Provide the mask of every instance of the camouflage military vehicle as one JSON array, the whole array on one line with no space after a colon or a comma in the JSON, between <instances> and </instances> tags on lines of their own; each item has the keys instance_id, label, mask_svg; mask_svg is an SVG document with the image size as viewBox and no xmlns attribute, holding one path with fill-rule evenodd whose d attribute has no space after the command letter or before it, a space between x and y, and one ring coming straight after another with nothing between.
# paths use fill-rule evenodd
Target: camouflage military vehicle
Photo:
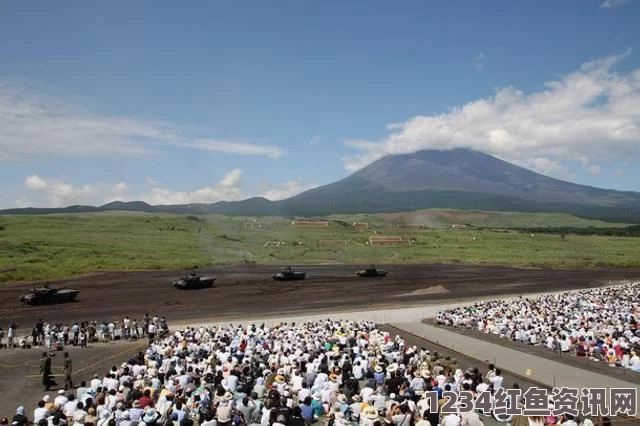
<instances>
[{"instance_id":1,"label":"camouflage military vehicle","mask_svg":"<svg viewBox=\"0 0 640 426\"><path fill-rule=\"evenodd\" d=\"M290 266L281 270L281 272L273 276L273 280L283 281L304 280L306 276L306 272L295 272Z\"/></svg>"},{"instance_id":2,"label":"camouflage military vehicle","mask_svg":"<svg viewBox=\"0 0 640 426\"><path fill-rule=\"evenodd\" d=\"M35 288L19 298L20 301L26 304L33 305L40 305L60 303L71 302L75 300L79 293L79 290L60 288L50 288L46 283L43 287Z\"/></svg>"},{"instance_id":3,"label":"camouflage military vehicle","mask_svg":"<svg viewBox=\"0 0 640 426\"><path fill-rule=\"evenodd\" d=\"M212 288L215 281L215 277L204 277L200 276L194 272L192 272L188 275L184 276L177 280L173 282L173 286L178 289L187 290L193 289Z\"/></svg>"},{"instance_id":4,"label":"camouflage military vehicle","mask_svg":"<svg viewBox=\"0 0 640 426\"><path fill-rule=\"evenodd\" d=\"M387 275L387 271L382 270L378 270L373 264L369 268L362 270L356 272L356 275L360 277L383 277Z\"/></svg>"}]
</instances>

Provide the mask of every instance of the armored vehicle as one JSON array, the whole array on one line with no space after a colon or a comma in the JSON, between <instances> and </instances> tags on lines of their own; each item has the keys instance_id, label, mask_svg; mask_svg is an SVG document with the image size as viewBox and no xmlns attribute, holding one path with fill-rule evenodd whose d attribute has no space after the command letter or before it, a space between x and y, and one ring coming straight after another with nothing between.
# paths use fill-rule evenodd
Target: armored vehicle
<instances>
[{"instance_id":1,"label":"armored vehicle","mask_svg":"<svg viewBox=\"0 0 640 426\"><path fill-rule=\"evenodd\" d=\"M362 270L356 272L356 275L360 277L383 277L387 275L387 271L382 270L378 270L373 264L369 268Z\"/></svg>"},{"instance_id":2,"label":"armored vehicle","mask_svg":"<svg viewBox=\"0 0 640 426\"><path fill-rule=\"evenodd\" d=\"M200 276L194 272L192 272L188 275L184 276L177 280L173 282L173 286L178 289L188 290L193 289L212 288L216 279L213 277L204 277Z\"/></svg>"},{"instance_id":3,"label":"armored vehicle","mask_svg":"<svg viewBox=\"0 0 640 426\"><path fill-rule=\"evenodd\" d=\"M295 272L290 266L281 270L281 272L273 276L274 280L284 281L299 280L303 280L306 276L306 272Z\"/></svg>"},{"instance_id":4,"label":"armored vehicle","mask_svg":"<svg viewBox=\"0 0 640 426\"><path fill-rule=\"evenodd\" d=\"M62 289L54 288L50 288L46 283L43 287L35 288L19 298L20 301L26 304L35 305L39 305L60 303L71 302L75 300L79 293L79 290L60 288Z\"/></svg>"}]
</instances>

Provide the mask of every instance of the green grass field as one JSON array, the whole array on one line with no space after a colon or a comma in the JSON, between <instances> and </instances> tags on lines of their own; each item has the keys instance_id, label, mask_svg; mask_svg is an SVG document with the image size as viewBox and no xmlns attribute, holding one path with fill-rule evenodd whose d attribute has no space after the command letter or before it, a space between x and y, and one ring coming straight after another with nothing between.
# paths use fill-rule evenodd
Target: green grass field
<instances>
[{"instance_id":1,"label":"green grass field","mask_svg":"<svg viewBox=\"0 0 640 426\"><path fill-rule=\"evenodd\" d=\"M431 210L411 213L330 217L330 226L326 228L292 228L290 218L254 218L211 216L190 217L134 213L107 213L37 216L0 216L0 282L61 278L98 271L119 270L167 269L242 263L268 263L280 266L286 264L332 262L365 264L443 262L514 264L521 265L545 265L555 267L590 267L599 266L640 267L640 240L632 238L588 236L531 235L514 231L467 228L453 230L450 224L463 223L484 227L537 226L614 226L608 223L581 219L566 215L469 212L446 210ZM404 236L414 244L394 246L372 246L367 243L370 235ZM396 228L396 224L419 224L435 227L427 229ZM356 231L351 224L355 222L369 222L369 229ZM285 242L279 247L264 247L266 241Z\"/></svg>"}]
</instances>

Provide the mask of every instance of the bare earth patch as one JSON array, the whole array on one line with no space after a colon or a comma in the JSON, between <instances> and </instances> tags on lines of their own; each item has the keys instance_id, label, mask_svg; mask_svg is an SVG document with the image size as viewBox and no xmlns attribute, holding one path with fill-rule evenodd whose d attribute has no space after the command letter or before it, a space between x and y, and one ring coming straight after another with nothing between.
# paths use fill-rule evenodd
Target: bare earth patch
<instances>
[{"instance_id":1,"label":"bare earth patch","mask_svg":"<svg viewBox=\"0 0 640 426\"><path fill-rule=\"evenodd\" d=\"M396 297L419 296L427 295L440 294L446 294L451 292L442 285L437 286L433 286L426 288L416 290L412 292L398 295Z\"/></svg>"}]
</instances>

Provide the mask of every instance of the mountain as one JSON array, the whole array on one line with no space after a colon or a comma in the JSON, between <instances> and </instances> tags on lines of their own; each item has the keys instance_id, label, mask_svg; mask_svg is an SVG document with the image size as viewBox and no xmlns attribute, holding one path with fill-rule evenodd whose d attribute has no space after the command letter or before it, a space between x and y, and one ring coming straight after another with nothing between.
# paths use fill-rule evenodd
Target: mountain
<instances>
[{"instance_id":1,"label":"mountain","mask_svg":"<svg viewBox=\"0 0 640 426\"><path fill-rule=\"evenodd\" d=\"M580 185L548 177L477 151L465 149L442 150L424 150L411 154L386 156L346 178L328 185L310 190L282 202L289 209L301 214L317 214L363 212L387 212L428 208L447 208L510 211L545 212L565 212L585 217L636 222L640 220L640 193L609 190Z\"/></svg>"},{"instance_id":2,"label":"mountain","mask_svg":"<svg viewBox=\"0 0 640 426\"><path fill-rule=\"evenodd\" d=\"M141 201L127 202L115 201L104 205L99 208L103 211L132 211L149 212L153 212L157 211L157 208L146 203Z\"/></svg>"},{"instance_id":3,"label":"mountain","mask_svg":"<svg viewBox=\"0 0 640 426\"><path fill-rule=\"evenodd\" d=\"M335 213L371 213L405 211L429 208L441 208L533 212L564 212L583 217L613 221L640 222L640 193L611 190L575 184L545 176L477 151L466 149L425 150L410 154L386 156L351 175L339 181L307 191L285 200L273 201L258 197L240 201L208 204L162 205L154 206L141 202L113 202L100 207L84 206L73 206L61 209L15 209L0 211L4 214L16 214L61 213L120 210L198 214L215 213L231 215L274 215L279 216L302 215L325 215Z\"/></svg>"}]
</instances>

